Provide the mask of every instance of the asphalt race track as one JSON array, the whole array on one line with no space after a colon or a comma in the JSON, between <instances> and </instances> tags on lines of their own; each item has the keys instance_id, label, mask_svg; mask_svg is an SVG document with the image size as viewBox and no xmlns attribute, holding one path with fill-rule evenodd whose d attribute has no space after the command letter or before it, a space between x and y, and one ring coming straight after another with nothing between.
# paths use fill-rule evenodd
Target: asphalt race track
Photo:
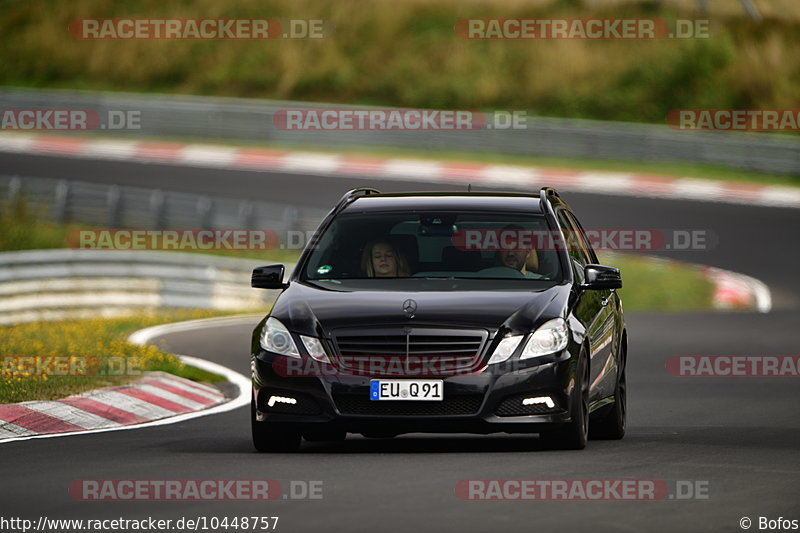
<instances>
[{"instance_id":1,"label":"asphalt race track","mask_svg":"<svg viewBox=\"0 0 800 533\"><path fill-rule=\"evenodd\" d=\"M800 321L797 238L792 236L800 227L799 210L690 201L659 200L579 194L563 194L587 227L705 229L719 240L711 250L671 253L672 257L726 268L755 276L770 286L774 305L772 313L627 314L630 338L628 365L628 435L620 442L591 441L586 450L571 453L540 449L535 436L408 435L385 441L352 436L340 444L305 443L299 454L258 455L250 445L248 408L162 427L19 442L0 447L3 483L0 489L0 515L30 518L98 518L280 516L278 531L597 531L741 531L740 518L749 517L757 531L759 517L800 519L800 389L795 378L680 378L667 373L664 362L671 355L797 355L797 328ZM58 177L262 199L328 207L349 187L369 184L385 190L432 190L431 184L372 181L94 161L1 154L0 166L6 174ZM280 499L269 502L82 502L71 498L66 489L76 479L275 479L286 488L292 480L322 480L323 498L315 500ZM463 501L455 495L456 482L467 479L645 479L692 482L696 486L708 486L708 498L597 502ZM169 350L209 359L247 375L249 368L249 340L252 324L243 324L168 335L163 338Z\"/></svg>"}]
</instances>

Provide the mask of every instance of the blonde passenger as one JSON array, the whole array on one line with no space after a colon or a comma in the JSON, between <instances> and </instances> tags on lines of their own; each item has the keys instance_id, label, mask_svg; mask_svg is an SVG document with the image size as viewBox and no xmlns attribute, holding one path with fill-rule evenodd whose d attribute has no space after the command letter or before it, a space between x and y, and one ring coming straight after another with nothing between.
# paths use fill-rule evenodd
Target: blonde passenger
<instances>
[{"instance_id":1,"label":"blonde passenger","mask_svg":"<svg viewBox=\"0 0 800 533\"><path fill-rule=\"evenodd\" d=\"M379 240L368 243L364 248L361 260L361 273L367 277L408 277L410 273L408 262L400 252L387 241Z\"/></svg>"}]
</instances>

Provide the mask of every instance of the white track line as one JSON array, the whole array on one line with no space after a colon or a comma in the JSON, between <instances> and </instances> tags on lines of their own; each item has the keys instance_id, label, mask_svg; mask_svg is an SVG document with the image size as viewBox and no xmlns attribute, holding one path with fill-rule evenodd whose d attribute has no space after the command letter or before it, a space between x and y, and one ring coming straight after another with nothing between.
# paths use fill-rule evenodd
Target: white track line
<instances>
[{"instance_id":1,"label":"white track line","mask_svg":"<svg viewBox=\"0 0 800 533\"><path fill-rule=\"evenodd\" d=\"M253 326L264 317L264 314L250 314L237 316L190 320L169 324L165 324L149 327L135 332L128 337L128 341L140 345L146 344L151 340L156 338L160 335L189 331L211 327L220 327L228 325L231 323L240 323L246 320L252 321Z\"/></svg>"}]
</instances>

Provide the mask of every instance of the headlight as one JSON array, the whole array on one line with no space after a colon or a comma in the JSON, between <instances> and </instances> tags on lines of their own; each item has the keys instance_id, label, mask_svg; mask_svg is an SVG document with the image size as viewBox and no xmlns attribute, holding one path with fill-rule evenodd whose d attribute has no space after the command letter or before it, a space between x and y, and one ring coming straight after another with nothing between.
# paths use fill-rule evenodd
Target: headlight
<instances>
[{"instance_id":1,"label":"headlight","mask_svg":"<svg viewBox=\"0 0 800 533\"><path fill-rule=\"evenodd\" d=\"M262 332L260 343L262 348L268 351L284 355L295 357L300 357L297 347L288 330L280 321L270 316L266 322Z\"/></svg>"},{"instance_id":2,"label":"headlight","mask_svg":"<svg viewBox=\"0 0 800 533\"><path fill-rule=\"evenodd\" d=\"M330 362L328 357L320 340L316 337L302 336L301 334L300 338L306 350L311 357L318 361L326 363Z\"/></svg>"},{"instance_id":3,"label":"headlight","mask_svg":"<svg viewBox=\"0 0 800 533\"><path fill-rule=\"evenodd\" d=\"M488 364L500 363L507 360L514 352L520 343L523 337L522 335L505 337L498 345L491 357Z\"/></svg>"},{"instance_id":4,"label":"headlight","mask_svg":"<svg viewBox=\"0 0 800 533\"><path fill-rule=\"evenodd\" d=\"M547 322L542 325L531 335L520 356L520 359L524 359L548 355L563 350L568 345L569 335L567 325L564 319L560 318L556 318Z\"/></svg>"}]
</instances>

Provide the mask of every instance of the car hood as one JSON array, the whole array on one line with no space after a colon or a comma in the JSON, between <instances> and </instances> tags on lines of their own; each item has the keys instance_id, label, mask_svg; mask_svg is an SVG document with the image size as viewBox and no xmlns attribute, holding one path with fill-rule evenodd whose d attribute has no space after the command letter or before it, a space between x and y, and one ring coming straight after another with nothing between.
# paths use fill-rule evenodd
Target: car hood
<instances>
[{"instance_id":1,"label":"car hood","mask_svg":"<svg viewBox=\"0 0 800 533\"><path fill-rule=\"evenodd\" d=\"M569 293L569 285L564 284L537 291L515 290L423 291L377 291L373 290L331 291L300 283L293 283L281 294L270 315L285 323L290 330L306 335L331 337L331 331L337 328L397 326L481 328L493 332L504 326L514 333L524 333L545 320L563 315Z\"/></svg>"}]
</instances>

